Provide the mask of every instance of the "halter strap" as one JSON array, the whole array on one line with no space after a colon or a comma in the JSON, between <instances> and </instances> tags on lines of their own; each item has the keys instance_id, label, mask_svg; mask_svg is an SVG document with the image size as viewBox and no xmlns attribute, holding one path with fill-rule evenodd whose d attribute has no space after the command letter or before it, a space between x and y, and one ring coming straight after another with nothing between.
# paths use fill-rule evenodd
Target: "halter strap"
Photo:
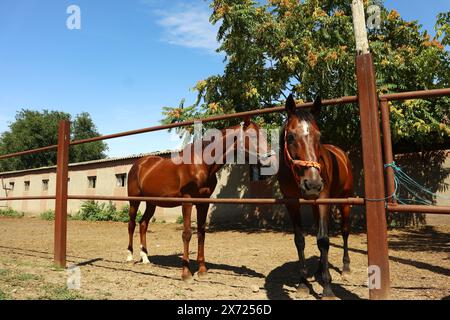
<instances>
[{"instance_id":1,"label":"halter strap","mask_svg":"<svg viewBox=\"0 0 450 320\"><path fill-rule=\"evenodd\" d=\"M305 160L297 160L292 158L289 152L287 144L287 130L285 130L284 135L284 149L285 159L287 163L294 175L297 180L299 180L299 178L297 175L296 171L294 170L294 166L296 165L309 168L309 167L313 167L319 170L320 173L321 169L321 164L315 161Z\"/></svg>"}]
</instances>

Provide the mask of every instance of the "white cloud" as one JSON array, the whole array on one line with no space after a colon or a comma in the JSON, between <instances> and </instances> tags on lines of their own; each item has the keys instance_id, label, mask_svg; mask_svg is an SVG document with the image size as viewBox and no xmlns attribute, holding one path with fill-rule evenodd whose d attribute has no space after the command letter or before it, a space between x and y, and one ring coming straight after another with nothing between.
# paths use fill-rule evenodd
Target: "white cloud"
<instances>
[{"instance_id":1,"label":"white cloud","mask_svg":"<svg viewBox=\"0 0 450 320\"><path fill-rule=\"evenodd\" d=\"M191 48L195 48L204 50L210 53L215 53L215 50L220 46L216 38L219 26L210 24L209 19L211 12L207 5L177 4L174 9L156 10L153 12L159 17L158 24L164 28L163 40L171 44Z\"/></svg>"}]
</instances>

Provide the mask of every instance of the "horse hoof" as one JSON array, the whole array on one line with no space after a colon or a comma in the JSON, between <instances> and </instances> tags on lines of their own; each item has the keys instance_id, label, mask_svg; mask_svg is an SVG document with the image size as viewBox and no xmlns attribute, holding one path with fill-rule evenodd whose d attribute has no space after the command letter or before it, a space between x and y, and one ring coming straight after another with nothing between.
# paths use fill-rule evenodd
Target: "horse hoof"
<instances>
[{"instance_id":1,"label":"horse hoof","mask_svg":"<svg viewBox=\"0 0 450 320\"><path fill-rule=\"evenodd\" d=\"M201 271L198 272L198 277L202 279L204 279L208 278L208 272L206 271L199 272Z\"/></svg>"},{"instance_id":2,"label":"horse hoof","mask_svg":"<svg viewBox=\"0 0 450 320\"><path fill-rule=\"evenodd\" d=\"M300 284L299 284L296 291L297 295L307 295L311 292L310 291L307 285L303 283L302 283Z\"/></svg>"},{"instance_id":3,"label":"horse hoof","mask_svg":"<svg viewBox=\"0 0 450 320\"><path fill-rule=\"evenodd\" d=\"M132 252L128 250L126 261L127 262L132 262L134 261Z\"/></svg>"},{"instance_id":4,"label":"horse hoof","mask_svg":"<svg viewBox=\"0 0 450 320\"><path fill-rule=\"evenodd\" d=\"M193 283L193 279L192 274L182 274L182 281L188 284L189 284Z\"/></svg>"},{"instance_id":5,"label":"horse hoof","mask_svg":"<svg viewBox=\"0 0 450 320\"><path fill-rule=\"evenodd\" d=\"M144 252L141 251L140 254L142 264L150 264L150 262L148 258L148 255Z\"/></svg>"},{"instance_id":6,"label":"horse hoof","mask_svg":"<svg viewBox=\"0 0 450 320\"><path fill-rule=\"evenodd\" d=\"M322 294L321 296L321 300L335 300L337 299L332 290L330 289L324 289Z\"/></svg>"}]
</instances>

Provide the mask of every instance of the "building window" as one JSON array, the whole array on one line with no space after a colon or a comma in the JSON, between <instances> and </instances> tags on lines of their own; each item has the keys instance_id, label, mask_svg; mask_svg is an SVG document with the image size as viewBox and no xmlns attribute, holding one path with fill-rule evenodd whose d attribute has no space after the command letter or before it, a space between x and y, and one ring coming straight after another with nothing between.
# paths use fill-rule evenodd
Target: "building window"
<instances>
[{"instance_id":1,"label":"building window","mask_svg":"<svg viewBox=\"0 0 450 320\"><path fill-rule=\"evenodd\" d=\"M9 188L7 188L11 191L15 190L14 189L15 183L13 182L9 182Z\"/></svg>"},{"instance_id":2,"label":"building window","mask_svg":"<svg viewBox=\"0 0 450 320\"><path fill-rule=\"evenodd\" d=\"M42 189L43 191L47 191L49 186L49 180L47 179L43 179L42 182Z\"/></svg>"},{"instance_id":3,"label":"building window","mask_svg":"<svg viewBox=\"0 0 450 320\"><path fill-rule=\"evenodd\" d=\"M24 191L29 191L30 185L30 181L24 181Z\"/></svg>"},{"instance_id":4,"label":"building window","mask_svg":"<svg viewBox=\"0 0 450 320\"><path fill-rule=\"evenodd\" d=\"M89 176L88 179L88 187L91 188L96 188L96 183L97 177L95 176Z\"/></svg>"},{"instance_id":5,"label":"building window","mask_svg":"<svg viewBox=\"0 0 450 320\"><path fill-rule=\"evenodd\" d=\"M123 174L116 174L116 186L119 187L125 187L126 185L126 180L127 174L125 173L121 173Z\"/></svg>"}]
</instances>

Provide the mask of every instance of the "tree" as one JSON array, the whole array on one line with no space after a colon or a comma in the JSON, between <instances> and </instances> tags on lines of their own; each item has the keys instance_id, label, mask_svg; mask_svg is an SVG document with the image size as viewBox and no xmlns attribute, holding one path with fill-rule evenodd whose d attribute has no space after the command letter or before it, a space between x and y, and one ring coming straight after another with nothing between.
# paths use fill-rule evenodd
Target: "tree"
<instances>
[{"instance_id":1,"label":"tree","mask_svg":"<svg viewBox=\"0 0 450 320\"><path fill-rule=\"evenodd\" d=\"M60 120L71 120L70 114L63 112L45 110L41 112L31 110L23 109L16 114L15 121L9 125L9 130L4 132L0 136L0 154L7 154L57 144L57 138L58 124ZM45 166L51 166L56 164L56 151L48 151L7 159L0 162L0 170L3 171L27 169ZM71 147L70 154L70 162L77 162L105 158L106 144L100 141ZM82 139L100 135L99 134L89 114L87 113L82 113L76 116L72 124L71 139Z\"/></svg>"},{"instance_id":2,"label":"tree","mask_svg":"<svg viewBox=\"0 0 450 320\"><path fill-rule=\"evenodd\" d=\"M70 151L71 161L76 162L94 160L105 158L106 156L104 152L107 150L107 145L101 141L89 143L73 146L72 150ZM76 117L72 124L72 140L78 140L85 139L94 137L99 136L97 129L90 116L88 112L83 112L76 116Z\"/></svg>"},{"instance_id":3,"label":"tree","mask_svg":"<svg viewBox=\"0 0 450 320\"><path fill-rule=\"evenodd\" d=\"M210 19L212 23L221 23L217 37L221 44L218 51L224 53L226 65L223 74L211 76L198 82L194 88L198 93L198 99L192 106L184 109L165 107L163 123L224 113L231 113L260 108L275 104L282 103L288 93L293 92L298 99L311 101L318 93L323 99L357 94L355 74L355 46L352 25L351 0L269 0L262 5L260 1L246 0L213 0L211 4L213 11ZM379 27L368 31L370 49L373 53L379 93L383 93L448 87L450 83L450 55L438 37L448 42L448 15L440 14L437 23L438 35L432 40L426 31L421 31L417 21L404 21L395 10L387 11L381 1L367 1L365 7L375 3L380 6L381 22ZM432 144L448 144L450 133L450 123L448 114L450 98L391 102L393 139L395 146L407 145L425 149ZM360 135L358 110L355 105L325 108L319 120L325 141L334 143L350 150L359 151ZM279 127L283 120L282 115L273 114L256 118L260 125L267 127Z\"/></svg>"}]
</instances>

